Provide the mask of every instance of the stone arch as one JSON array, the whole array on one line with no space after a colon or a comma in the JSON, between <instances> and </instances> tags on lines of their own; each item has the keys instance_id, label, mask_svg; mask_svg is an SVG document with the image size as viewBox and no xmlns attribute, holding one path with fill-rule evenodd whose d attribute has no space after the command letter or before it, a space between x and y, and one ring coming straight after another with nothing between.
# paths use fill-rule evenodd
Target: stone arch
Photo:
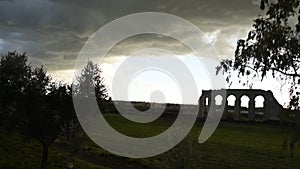
<instances>
[{"instance_id":1,"label":"stone arch","mask_svg":"<svg viewBox=\"0 0 300 169\"><path fill-rule=\"evenodd\" d=\"M220 94L216 94L218 95L215 95L213 99L215 100L213 100L214 104L214 108L215 110L214 111L218 112L222 112L223 110L222 109L222 105L224 101L224 99L222 95Z\"/></svg>"},{"instance_id":2,"label":"stone arch","mask_svg":"<svg viewBox=\"0 0 300 169\"><path fill-rule=\"evenodd\" d=\"M205 118L206 118L209 111L210 106L211 102L209 95L203 95L203 97L204 98L200 99L202 112L201 116Z\"/></svg>"},{"instance_id":3,"label":"stone arch","mask_svg":"<svg viewBox=\"0 0 300 169\"><path fill-rule=\"evenodd\" d=\"M257 95L257 97L256 95L254 99L255 105L255 121L263 121L264 119L264 107L265 97L262 95Z\"/></svg>"},{"instance_id":4,"label":"stone arch","mask_svg":"<svg viewBox=\"0 0 300 169\"><path fill-rule=\"evenodd\" d=\"M227 105L226 105L227 107L226 112L223 113L226 113L226 119L231 121L234 120L235 113L235 109L236 101L237 97L233 94L229 94L227 98Z\"/></svg>"},{"instance_id":5,"label":"stone arch","mask_svg":"<svg viewBox=\"0 0 300 169\"><path fill-rule=\"evenodd\" d=\"M250 98L248 95L245 94L241 96L240 99L240 116L241 116L240 120L244 121L248 121L249 112L249 108Z\"/></svg>"}]
</instances>

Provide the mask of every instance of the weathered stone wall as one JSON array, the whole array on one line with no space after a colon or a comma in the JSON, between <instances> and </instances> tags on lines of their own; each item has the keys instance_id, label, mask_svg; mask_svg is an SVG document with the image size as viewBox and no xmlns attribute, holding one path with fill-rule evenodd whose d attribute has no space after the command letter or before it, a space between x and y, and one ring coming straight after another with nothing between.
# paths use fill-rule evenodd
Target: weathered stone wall
<instances>
[{"instance_id":1,"label":"weathered stone wall","mask_svg":"<svg viewBox=\"0 0 300 169\"><path fill-rule=\"evenodd\" d=\"M241 96L248 96L249 100L248 111L248 121L255 121L255 99L257 96L261 96L264 98L263 117L263 121L272 120L279 120L278 115L283 109L282 105L279 104L270 90L266 91L257 89L222 89L220 90L203 90L200 98L199 99L199 114L198 114L200 118L206 118L207 114L211 111L220 112L218 113L223 113L222 119L227 121L228 117L228 103L227 98L232 95L236 98L235 101L233 120L237 121L241 120ZM216 105L216 97L222 98L221 105Z\"/></svg>"}]
</instances>

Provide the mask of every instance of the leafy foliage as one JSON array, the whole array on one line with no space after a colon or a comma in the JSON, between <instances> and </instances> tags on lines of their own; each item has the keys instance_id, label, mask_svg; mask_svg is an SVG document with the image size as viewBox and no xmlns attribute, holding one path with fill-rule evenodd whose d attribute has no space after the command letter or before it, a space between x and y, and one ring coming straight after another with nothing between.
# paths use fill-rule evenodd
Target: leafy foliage
<instances>
[{"instance_id":1,"label":"leafy foliage","mask_svg":"<svg viewBox=\"0 0 300 169\"><path fill-rule=\"evenodd\" d=\"M292 78L292 80L299 79L300 57L299 53L300 45L299 33L300 31L300 18L298 9L300 1L298 0L280 0L276 3L269 3L268 0L262 0L261 8L263 9L267 8L268 10L264 16L260 16L254 20L253 29L248 34L247 39L240 39L237 43L234 60L226 60L222 61L220 67L218 67L218 71L222 69L223 71L228 72L232 70L237 70L242 75L249 75L254 73L254 77L258 73L263 79L270 70L274 77L277 75L287 78ZM298 17L298 22L293 23L296 17Z\"/></svg>"},{"instance_id":2,"label":"leafy foliage","mask_svg":"<svg viewBox=\"0 0 300 169\"><path fill-rule=\"evenodd\" d=\"M18 118L16 115L16 104L17 98L21 97L24 93L28 83L31 77L30 78L31 67L26 64L27 60L26 54L20 54L16 52L9 52L1 57L0 64L0 87L1 85L0 92L0 124L7 127L11 129L18 127L15 125Z\"/></svg>"},{"instance_id":3,"label":"leafy foliage","mask_svg":"<svg viewBox=\"0 0 300 169\"><path fill-rule=\"evenodd\" d=\"M27 58L26 54L20 54L16 52L8 52L7 55L2 56L0 63L0 99L1 103L0 108L0 116L1 124L9 129L14 129L20 132L24 136L38 140L41 144L43 148L41 168L45 169L48 155L48 148L58 137L58 136L61 131L61 126L74 118L74 111L71 96L71 87L62 84L58 84L51 82L51 78L44 69L43 67L38 67L34 68L29 64L27 62Z\"/></svg>"},{"instance_id":4,"label":"leafy foliage","mask_svg":"<svg viewBox=\"0 0 300 169\"><path fill-rule=\"evenodd\" d=\"M81 71L79 75L77 76L76 83L73 87L75 95L84 97L91 96L96 96L99 102L99 100L105 100L108 98L107 89L105 85L104 84L104 80L102 76L101 75L102 71L98 65L93 63L92 61L88 61L86 65ZM92 89L94 90L89 90Z\"/></svg>"},{"instance_id":5,"label":"leafy foliage","mask_svg":"<svg viewBox=\"0 0 300 169\"><path fill-rule=\"evenodd\" d=\"M238 72L238 77L243 76L247 76L248 80L254 78L260 78L262 81L269 71L273 77L290 85L290 99L289 110L299 110L299 90L298 90L300 83L300 24L300 0L280 0L269 2L269 0L261 0L260 9L265 12L265 13L254 20L253 30L249 31L247 39L240 39L237 43L237 47L235 52L235 56L233 60L223 60L217 69L217 73L222 70L224 72L228 74L227 81L232 84L232 78L233 72ZM283 121L289 121L293 127L293 130L299 130L298 118L299 112L286 111ZM293 150L300 136L297 132L290 132L294 134L287 136L285 142L291 143L289 147Z\"/></svg>"}]
</instances>

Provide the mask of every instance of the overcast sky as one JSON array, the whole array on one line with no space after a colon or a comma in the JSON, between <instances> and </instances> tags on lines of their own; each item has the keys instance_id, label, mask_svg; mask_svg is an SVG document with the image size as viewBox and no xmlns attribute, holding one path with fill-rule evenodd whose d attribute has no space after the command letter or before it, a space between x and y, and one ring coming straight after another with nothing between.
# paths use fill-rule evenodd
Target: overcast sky
<instances>
[{"instance_id":1,"label":"overcast sky","mask_svg":"<svg viewBox=\"0 0 300 169\"><path fill-rule=\"evenodd\" d=\"M131 14L141 12L162 12L172 14L188 20L204 32L207 42L215 46L218 55L222 58L232 58L233 56L237 39L246 37L248 32L251 28L254 18L260 14L258 3L259 0L0 0L0 53L4 54L10 51L26 52L29 56L29 60L34 65L43 65L54 78L70 82L73 73L74 65L80 51L84 44L93 33L106 24L120 17ZM106 79L109 84L116 68L121 62L123 57L129 55L136 50L150 47L155 48L159 47L165 49L173 51L178 55L189 55L185 48L176 41L165 38L161 40L155 36L144 36L134 37L115 46L108 55L103 66L103 73ZM278 88L279 84L272 83L272 90L276 92L277 98L281 97ZM257 83L256 88L263 88L270 87L270 82L263 85ZM132 98L139 98L136 93Z\"/></svg>"}]
</instances>

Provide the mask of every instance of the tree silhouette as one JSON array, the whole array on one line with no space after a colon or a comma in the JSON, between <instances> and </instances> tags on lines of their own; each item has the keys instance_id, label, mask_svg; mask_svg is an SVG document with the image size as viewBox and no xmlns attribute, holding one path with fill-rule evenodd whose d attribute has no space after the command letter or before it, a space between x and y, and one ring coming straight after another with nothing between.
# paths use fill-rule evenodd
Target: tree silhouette
<instances>
[{"instance_id":1,"label":"tree silhouette","mask_svg":"<svg viewBox=\"0 0 300 169\"><path fill-rule=\"evenodd\" d=\"M41 143L43 150L42 155L41 168L45 169L46 167L49 146L56 140L61 132L62 126L72 119L74 115L71 99L71 93L66 85L51 83L50 80L51 80L49 76L47 76L46 71L42 68L37 68L32 71L32 75L30 80L26 87L25 94L23 95L21 104L19 104L18 112L22 111L19 125L20 125L20 133L26 136L37 140Z\"/></svg>"},{"instance_id":2,"label":"tree silhouette","mask_svg":"<svg viewBox=\"0 0 300 169\"><path fill-rule=\"evenodd\" d=\"M27 62L27 58L26 54L19 54L16 52L9 52L7 55L3 56L0 62L0 75L1 83L0 81L1 117L1 121L6 121L9 127L13 126L16 129L23 135L38 140L41 144L43 148L41 164L41 169L46 169L46 166L49 146L57 139L63 125L69 122L74 116L74 112L71 95L71 87L61 84L51 82L51 78L47 74L43 67L33 68Z\"/></svg>"},{"instance_id":3,"label":"tree silhouette","mask_svg":"<svg viewBox=\"0 0 300 169\"><path fill-rule=\"evenodd\" d=\"M25 53L21 54L14 52L9 52L1 57L0 64L0 124L11 129L17 127L17 122L18 118L16 110L16 105L20 97L24 94L25 90L30 78L31 71L31 67L27 63L27 57Z\"/></svg>"},{"instance_id":4,"label":"tree silhouette","mask_svg":"<svg viewBox=\"0 0 300 169\"><path fill-rule=\"evenodd\" d=\"M248 34L248 38L238 40L234 60L223 60L217 69L217 73L221 70L227 73L227 79L230 84L232 80L232 72L236 71L239 73L238 77L247 75L246 76L251 79L257 77L262 79L267 76L267 72L271 72L273 77L277 78L279 80L287 81L290 86L290 98L291 96L289 107L292 110L299 110L299 90L298 90L300 83L300 38L299 34L300 30L300 0L281 0L269 2L268 0L261 0L260 9L265 13L254 20L253 29ZM291 120L295 129L292 136L288 137L290 145L290 148L294 148L300 134L299 131L300 120L297 120L299 115L295 114L295 111L288 111L290 114L280 117L286 117Z\"/></svg>"},{"instance_id":5,"label":"tree silhouette","mask_svg":"<svg viewBox=\"0 0 300 169\"><path fill-rule=\"evenodd\" d=\"M80 73L76 78L76 84L72 84L74 85L74 93L78 96L84 97L91 96L96 96L97 100L100 101L106 100L108 98L107 89L105 85L104 84L104 79L101 75L102 71L98 65L93 63L92 61L88 61L84 68L82 69ZM94 90L89 90L89 89L93 89Z\"/></svg>"},{"instance_id":6,"label":"tree silhouette","mask_svg":"<svg viewBox=\"0 0 300 169\"><path fill-rule=\"evenodd\" d=\"M99 108L103 109L108 101L108 96L107 89L104 83L104 79L102 76L102 71L100 67L96 63L95 65L92 61L88 61L87 63L79 73L76 77L75 81L72 85L73 94L73 98L77 104L75 106L79 104L85 106L79 106L79 108L84 110L85 114L77 114L77 116L80 116L81 121L88 122L92 117L92 119L96 118L93 115L94 109L91 108L93 107L91 104L90 99L96 98ZM69 148L70 159L68 164L73 165L72 157L76 152L80 150L83 136L83 130L82 130L78 120L75 119L65 124L62 128L63 131L60 136L61 140L64 145Z\"/></svg>"}]
</instances>

